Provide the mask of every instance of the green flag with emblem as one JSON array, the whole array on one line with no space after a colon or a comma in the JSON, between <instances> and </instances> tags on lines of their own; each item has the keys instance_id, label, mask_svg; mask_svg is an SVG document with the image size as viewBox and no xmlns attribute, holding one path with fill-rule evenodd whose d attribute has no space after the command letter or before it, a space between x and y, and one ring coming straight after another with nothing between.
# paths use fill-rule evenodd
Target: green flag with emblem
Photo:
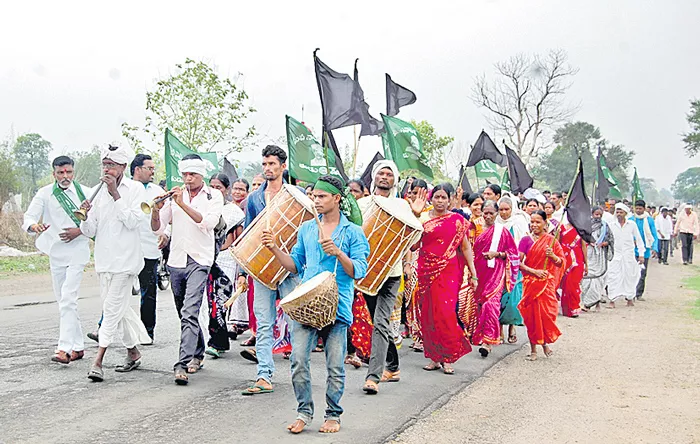
<instances>
[{"instance_id":1,"label":"green flag with emblem","mask_svg":"<svg viewBox=\"0 0 700 444\"><path fill-rule=\"evenodd\" d=\"M503 177L499 170L497 165L493 162L489 160L482 160L475 165L475 170L477 179L487 180L491 183L499 183L502 181Z\"/></svg>"},{"instance_id":2,"label":"green flag with emblem","mask_svg":"<svg viewBox=\"0 0 700 444\"><path fill-rule=\"evenodd\" d=\"M382 114L382 118L384 122L386 130L386 141L384 144L385 158L395 162L399 171L414 170L430 180L434 177L427 158L423 151L421 138L417 130L409 123L395 117L386 116Z\"/></svg>"},{"instance_id":3,"label":"green flag with emblem","mask_svg":"<svg viewBox=\"0 0 700 444\"><path fill-rule=\"evenodd\" d=\"M637 171L635 166L634 173L632 183L632 189L633 187L632 193L633 201L635 201L639 199L644 199L644 194L641 188Z\"/></svg>"},{"instance_id":4,"label":"green flag with emblem","mask_svg":"<svg viewBox=\"0 0 700 444\"><path fill-rule=\"evenodd\" d=\"M286 127L289 158L289 162L288 166L291 177L307 183L314 184L320 176L327 175L332 175L344 181L336 166L336 158L332 149L324 148L315 138L311 132L304 124L289 116L286 116Z\"/></svg>"},{"instance_id":5,"label":"green flag with emblem","mask_svg":"<svg viewBox=\"0 0 700 444\"><path fill-rule=\"evenodd\" d=\"M192 150L185 145L168 129L165 130L165 154L164 158L165 162L166 178L168 190L184 184L178 166L179 161L185 156L189 154L196 154L200 156L204 162L206 170L206 177L203 179L208 183L209 178L219 170L218 163L218 158L216 152L197 152Z\"/></svg>"}]
</instances>

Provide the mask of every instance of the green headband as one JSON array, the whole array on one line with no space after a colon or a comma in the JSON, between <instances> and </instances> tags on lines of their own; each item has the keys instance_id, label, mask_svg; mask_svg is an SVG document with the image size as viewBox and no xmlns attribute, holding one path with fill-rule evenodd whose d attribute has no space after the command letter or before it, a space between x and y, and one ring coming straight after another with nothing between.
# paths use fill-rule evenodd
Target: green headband
<instances>
[{"instance_id":1,"label":"green headband","mask_svg":"<svg viewBox=\"0 0 700 444\"><path fill-rule=\"evenodd\" d=\"M362 227L362 214L356 200L353 195L346 190L342 191L337 188L333 185L327 182L318 179L314 186L314 189L318 189L329 193L333 195L341 195L340 204L340 210L351 222Z\"/></svg>"}]
</instances>

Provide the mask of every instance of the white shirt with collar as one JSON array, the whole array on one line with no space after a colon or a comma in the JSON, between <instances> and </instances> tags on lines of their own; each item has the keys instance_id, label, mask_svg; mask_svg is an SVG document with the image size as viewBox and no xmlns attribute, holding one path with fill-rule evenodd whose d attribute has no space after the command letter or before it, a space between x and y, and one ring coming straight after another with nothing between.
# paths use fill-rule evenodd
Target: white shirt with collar
<instances>
[{"instance_id":1,"label":"white shirt with collar","mask_svg":"<svg viewBox=\"0 0 700 444\"><path fill-rule=\"evenodd\" d=\"M94 257L95 261L95 271L99 273L120 273L139 274L144 264L140 235L141 225L146 216L140 208L140 204L146 200L144 186L140 183L123 176L121 182L118 186L119 198L116 202L107 190L107 185L103 186L93 202L86 221L81 222L81 230L86 236L95 237Z\"/></svg>"},{"instance_id":2,"label":"white shirt with collar","mask_svg":"<svg viewBox=\"0 0 700 444\"><path fill-rule=\"evenodd\" d=\"M144 219L140 229L140 237L144 258L149 259L160 259L161 253L158 247L158 235L151 230L150 221L150 217L144 217ZM165 191L158 185L153 183L143 184L145 191L145 202L150 202L159 196L165 194Z\"/></svg>"},{"instance_id":3,"label":"white shirt with collar","mask_svg":"<svg viewBox=\"0 0 700 444\"><path fill-rule=\"evenodd\" d=\"M668 214L665 218L661 213L655 218L655 226L660 240L669 240L673 232L673 224L672 219Z\"/></svg>"},{"instance_id":4,"label":"white shirt with collar","mask_svg":"<svg viewBox=\"0 0 700 444\"><path fill-rule=\"evenodd\" d=\"M90 259L89 242L89 237L81 235L69 242L62 241L59 236L65 228L77 228L76 224L66 212L53 194L53 183L38 190L24 215L22 229L34 236L34 232L29 232L30 226L36 224L41 220L43 224L50 225L48 229L37 237L35 244L38 250L49 256L53 266L61 266L86 264ZM67 197L71 199L77 208L80 208L81 201L76 191L75 185L72 181L70 186L64 191ZM81 187L84 194L89 197L91 191L90 187Z\"/></svg>"},{"instance_id":5,"label":"white shirt with collar","mask_svg":"<svg viewBox=\"0 0 700 444\"><path fill-rule=\"evenodd\" d=\"M187 263L187 256L191 257L194 261L203 266L212 266L214 259L214 228L218 223L223 210L223 197L220 191L204 185L191 201L189 193L185 190L182 195L183 202L202 215L202 221L197 223L178 205L171 199L166 202L160 212L160 228L156 233L161 234L165 232L166 227L172 222L171 232L170 251L168 265L177 268L185 268Z\"/></svg>"}]
</instances>

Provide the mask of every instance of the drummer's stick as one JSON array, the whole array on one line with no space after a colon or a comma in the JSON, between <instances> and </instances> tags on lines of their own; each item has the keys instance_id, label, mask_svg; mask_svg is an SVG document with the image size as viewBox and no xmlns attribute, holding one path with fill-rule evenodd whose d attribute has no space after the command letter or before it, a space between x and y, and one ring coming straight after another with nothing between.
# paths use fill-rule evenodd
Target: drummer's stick
<instances>
[{"instance_id":1,"label":"drummer's stick","mask_svg":"<svg viewBox=\"0 0 700 444\"><path fill-rule=\"evenodd\" d=\"M224 307L228 309L229 308L233 305L233 304L244 291L243 287L239 287L237 291L224 303Z\"/></svg>"},{"instance_id":2,"label":"drummer's stick","mask_svg":"<svg viewBox=\"0 0 700 444\"><path fill-rule=\"evenodd\" d=\"M264 195L264 199L266 207L268 210L268 216L266 219L266 229L269 230L270 230L270 221L271 215L269 214L271 210L270 211L269 204L269 196L268 192L265 192Z\"/></svg>"},{"instance_id":3,"label":"drummer's stick","mask_svg":"<svg viewBox=\"0 0 700 444\"><path fill-rule=\"evenodd\" d=\"M323 240L324 239L323 230L318 214L314 206L313 208L312 206L314 218L318 227L319 233L319 240Z\"/></svg>"}]
</instances>

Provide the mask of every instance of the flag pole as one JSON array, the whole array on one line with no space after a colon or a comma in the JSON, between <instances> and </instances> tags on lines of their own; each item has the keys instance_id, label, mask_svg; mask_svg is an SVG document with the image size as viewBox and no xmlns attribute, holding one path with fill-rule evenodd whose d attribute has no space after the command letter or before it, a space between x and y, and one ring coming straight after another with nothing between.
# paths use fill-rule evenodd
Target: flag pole
<instances>
[{"instance_id":1,"label":"flag pole","mask_svg":"<svg viewBox=\"0 0 700 444\"><path fill-rule=\"evenodd\" d=\"M353 164L352 177L355 178L356 176L356 169L357 159L358 147L359 145L356 130L357 125L353 125L353 139L354 145Z\"/></svg>"},{"instance_id":2,"label":"flag pole","mask_svg":"<svg viewBox=\"0 0 700 444\"><path fill-rule=\"evenodd\" d=\"M556 228L555 233L551 242L549 248L551 248L557 240L560 234L560 230L564 217L566 214L569 201L572 192L582 166L581 164L582 162L580 157L579 157L575 176L569 189L563 211ZM545 270L547 269L548 261L549 257L546 257L543 269Z\"/></svg>"}]
</instances>

